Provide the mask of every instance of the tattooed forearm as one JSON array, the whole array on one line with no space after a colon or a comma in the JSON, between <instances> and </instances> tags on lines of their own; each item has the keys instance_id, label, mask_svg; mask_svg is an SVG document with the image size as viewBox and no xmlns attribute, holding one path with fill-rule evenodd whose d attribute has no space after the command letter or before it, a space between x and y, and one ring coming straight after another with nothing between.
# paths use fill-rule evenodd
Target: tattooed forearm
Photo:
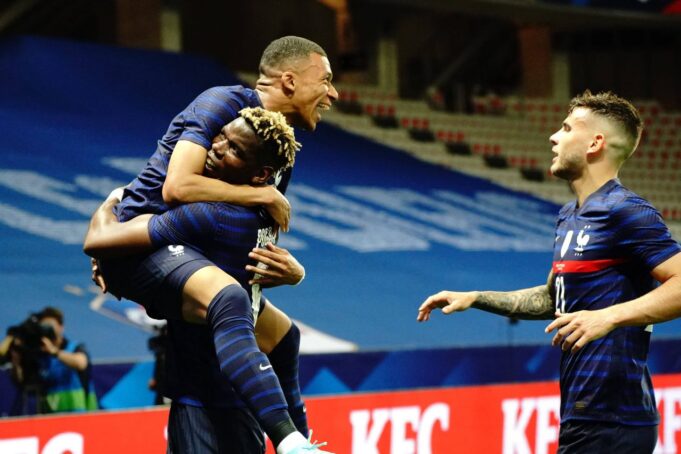
<instances>
[{"instance_id":1,"label":"tattooed forearm","mask_svg":"<svg viewBox=\"0 0 681 454\"><path fill-rule=\"evenodd\" d=\"M479 292L477 298L472 307L497 314L512 317L523 319L552 319L555 310L553 301L549 292L547 285L542 285L536 287L509 292L495 292L489 291L483 292Z\"/></svg>"}]
</instances>

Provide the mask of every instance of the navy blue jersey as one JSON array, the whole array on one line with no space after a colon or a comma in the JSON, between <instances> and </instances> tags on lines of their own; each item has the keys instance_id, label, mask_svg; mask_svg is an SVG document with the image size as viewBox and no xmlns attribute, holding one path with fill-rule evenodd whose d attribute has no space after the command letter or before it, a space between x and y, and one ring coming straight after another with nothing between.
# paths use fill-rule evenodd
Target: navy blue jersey
<instances>
[{"instance_id":1,"label":"navy blue jersey","mask_svg":"<svg viewBox=\"0 0 681 454\"><path fill-rule=\"evenodd\" d=\"M624 187L616 179L608 182L587 198L582 207L577 207L575 202L565 205L560 212L557 223L553 265L555 296L557 310L564 312L601 309L634 299L654 289L656 283L650 274L651 270L680 251L681 246L673 240L658 212L648 202ZM653 425L659 422L649 371L646 364L652 327L622 327L614 330L604 337L588 344L576 353L566 352L562 354L560 372L561 404L561 421L574 419L596 420L633 425Z\"/></svg>"},{"instance_id":2,"label":"navy blue jersey","mask_svg":"<svg viewBox=\"0 0 681 454\"><path fill-rule=\"evenodd\" d=\"M236 206L223 203L193 203L179 206L160 215L153 216L149 222L149 233L155 247L178 244L190 246L237 280L244 288L248 288L248 281L253 275L245 270L246 265L253 262L247 255L257 242L259 229L271 226L271 219L258 208ZM225 407L245 406L221 374L217 360L212 334L205 326L168 320L169 334L167 396L189 405Z\"/></svg>"},{"instance_id":3,"label":"navy blue jersey","mask_svg":"<svg viewBox=\"0 0 681 454\"><path fill-rule=\"evenodd\" d=\"M237 118L240 110L247 107L263 107L254 90L240 86L228 86L226 87L213 87L203 92L173 119L165 135L159 140L156 151L138 176L124 192L123 200L117 205L114 211L121 222L126 221L140 214L150 213L154 214L166 212L169 207L163 202L162 189L166 176L171 154L178 141L185 140L195 143L208 150L211 148L213 138L219 134L222 127Z\"/></svg>"}]
</instances>

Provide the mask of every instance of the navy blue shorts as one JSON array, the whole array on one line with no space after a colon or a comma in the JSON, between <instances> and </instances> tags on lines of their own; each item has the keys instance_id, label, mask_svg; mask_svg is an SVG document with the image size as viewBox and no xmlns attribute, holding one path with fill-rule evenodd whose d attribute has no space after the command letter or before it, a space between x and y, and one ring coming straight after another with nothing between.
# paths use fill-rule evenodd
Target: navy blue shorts
<instances>
[{"instance_id":1,"label":"navy blue shorts","mask_svg":"<svg viewBox=\"0 0 681 454\"><path fill-rule=\"evenodd\" d=\"M622 454L649 454L654 451L657 441L657 426L639 426L618 424L599 421L570 420L561 424L559 435L559 445L557 454L613 453Z\"/></svg>"},{"instance_id":2,"label":"navy blue shorts","mask_svg":"<svg viewBox=\"0 0 681 454\"><path fill-rule=\"evenodd\" d=\"M128 257L117 259L107 259L98 261L100 268L110 293L120 298L125 298L141 304L146 310L149 316L156 319L165 319L182 320L181 304L183 287L190 276L203 267L215 265L200 253L189 247L176 245L164 247L148 255Z\"/></svg>"},{"instance_id":3,"label":"navy blue shorts","mask_svg":"<svg viewBox=\"0 0 681 454\"><path fill-rule=\"evenodd\" d=\"M261 454L265 452L266 445L263 433L258 423L248 410L236 408L212 408L196 407L179 403L174 401L171 406L168 424L168 439L167 454L201 453L212 454Z\"/></svg>"}]
</instances>

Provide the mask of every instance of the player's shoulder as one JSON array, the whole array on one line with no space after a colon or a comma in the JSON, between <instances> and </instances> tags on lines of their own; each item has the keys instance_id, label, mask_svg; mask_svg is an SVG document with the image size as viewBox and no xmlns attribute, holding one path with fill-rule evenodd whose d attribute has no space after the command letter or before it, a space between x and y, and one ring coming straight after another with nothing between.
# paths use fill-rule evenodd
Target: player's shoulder
<instances>
[{"instance_id":1,"label":"player's shoulder","mask_svg":"<svg viewBox=\"0 0 681 454\"><path fill-rule=\"evenodd\" d=\"M633 212L637 211L655 209L649 201L636 193L622 184L618 184L612 191L612 195L610 197L610 207L615 212Z\"/></svg>"},{"instance_id":2,"label":"player's shoulder","mask_svg":"<svg viewBox=\"0 0 681 454\"><path fill-rule=\"evenodd\" d=\"M197 100L207 100L215 102L226 102L230 101L245 105L250 105L256 95L254 90L240 85L233 85L231 86L217 86L209 88L201 93L197 98Z\"/></svg>"}]
</instances>

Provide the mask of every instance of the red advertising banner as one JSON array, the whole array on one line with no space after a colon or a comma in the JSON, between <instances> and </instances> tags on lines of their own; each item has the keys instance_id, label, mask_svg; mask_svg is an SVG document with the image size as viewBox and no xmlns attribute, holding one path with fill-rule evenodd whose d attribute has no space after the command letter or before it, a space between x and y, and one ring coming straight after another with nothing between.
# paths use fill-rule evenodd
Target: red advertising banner
<instances>
[{"instance_id":1,"label":"red advertising banner","mask_svg":"<svg viewBox=\"0 0 681 454\"><path fill-rule=\"evenodd\" d=\"M328 442L327 450L341 454L443 454L460 453L545 454L554 453L557 449L559 401L557 382L508 385L496 385L412 391L359 394L307 399L309 420L315 437ZM167 407L123 412L103 412L75 415L8 419L0 422L0 454L62 454L165 453ZM657 397L662 420L656 454L678 453L681 442L681 374L654 376Z\"/></svg>"}]
</instances>

